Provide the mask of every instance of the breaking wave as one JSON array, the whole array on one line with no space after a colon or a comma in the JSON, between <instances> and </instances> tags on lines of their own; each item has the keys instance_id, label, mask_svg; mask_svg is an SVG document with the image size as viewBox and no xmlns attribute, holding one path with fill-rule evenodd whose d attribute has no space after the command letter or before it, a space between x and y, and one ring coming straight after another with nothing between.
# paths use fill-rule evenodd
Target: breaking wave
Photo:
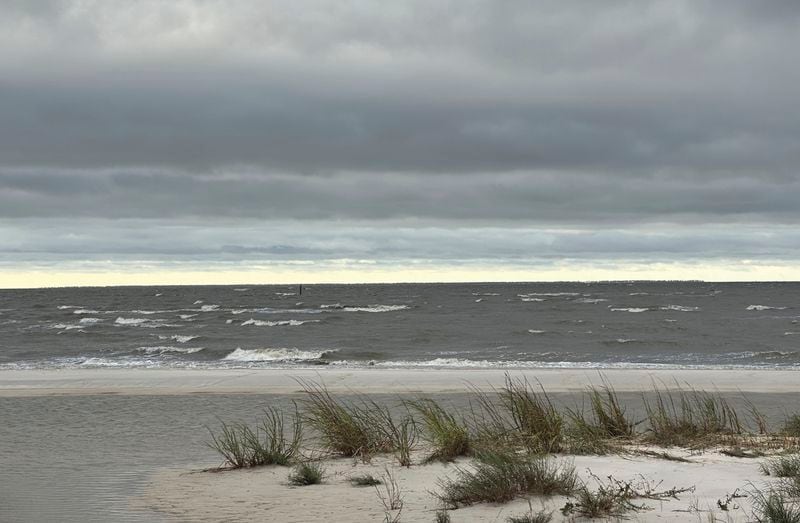
<instances>
[{"instance_id":1,"label":"breaking wave","mask_svg":"<svg viewBox=\"0 0 800 523\"><path fill-rule=\"evenodd\" d=\"M648 308L641 308L631 307L629 308L610 308L611 311L618 312L640 313L645 312L651 310Z\"/></svg>"},{"instance_id":2,"label":"breaking wave","mask_svg":"<svg viewBox=\"0 0 800 523\"><path fill-rule=\"evenodd\" d=\"M281 348L247 349L238 348L226 356L222 359L229 361L248 362L294 362L313 361L322 359L326 355L336 351L331 349L318 351Z\"/></svg>"},{"instance_id":3,"label":"breaking wave","mask_svg":"<svg viewBox=\"0 0 800 523\"><path fill-rule=\"evenodd\" d=\"M660 307L661 310L668 310L684 312L693 312L700 311L700 307L687 306L675 305L668 305Z\"/></svg>"},{"instance_id":4,"label":"breaking wave","mask_svg":"<svg viewBox=\"0 0 800 523\"><path fill-rule=\"evenodd\" d=\"M146 346L137 348L137 351L144 352L150 354L165 354L172 353L193 354L205 349L202 347L186 347L164 346Z\"/></svg>"},{"instance_id":5,"label":"breaking wave","mask_svg":"<svg viewBox=\"0 0 800 523\"><path fill-rule=\"evenodd\" d=\"M266 326L270 327L277 326L298 326L302 325L306 323L317 323L321 320L289 320L267 321L252 319L252 318L241 323L241 326L246 326L250 325L257 326Z\"/></svg>"},{"instance_id":6,"label":"breaking wave","mask_svg":"<svg viewBox=\"0 0 800 523\"><path fill-rule=\"evenodd\" d=\"M747 305L746 310L754 311L777 310L784 310L788 308L784 306L777 306L757 305Z\"/></svg>"}]
</instances>

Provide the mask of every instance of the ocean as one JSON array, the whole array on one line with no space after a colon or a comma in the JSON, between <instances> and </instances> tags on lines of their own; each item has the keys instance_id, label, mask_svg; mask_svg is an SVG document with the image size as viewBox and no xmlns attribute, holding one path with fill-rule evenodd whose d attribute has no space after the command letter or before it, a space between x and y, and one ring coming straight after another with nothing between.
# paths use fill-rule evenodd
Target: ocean
<instances>
[{"instance_id":1,"label":"ocean","mask_svg":"<svg viewBox=\"0 0 800 523\"><path fill-rule=\"evenodd\" d=\"M492 368L582 367L591 368L794 367L800 365L800 283L611 282L583 283L390 284L384 285L232 286L125 287L0 290L0 369L84 368L222 368L338 366Z\"/></svg>"}]
</instances>

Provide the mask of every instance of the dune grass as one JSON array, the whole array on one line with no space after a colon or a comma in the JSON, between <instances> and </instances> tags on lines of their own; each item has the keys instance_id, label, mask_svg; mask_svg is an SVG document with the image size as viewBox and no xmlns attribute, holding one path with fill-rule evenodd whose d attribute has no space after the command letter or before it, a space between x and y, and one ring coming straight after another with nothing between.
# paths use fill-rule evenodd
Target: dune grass
<instances>
[{"instance_id":1,"label":"dune grass","mask_svg":"<svg viewBox=\"0 0 800 523\"><path fill-rule=\"evenodd\" d=\"M261 424L255 430L243 423L222 424L220 432L216 434L209 429L212 441L207 444L224 458L226 466L233 468L240 468L270 465L277 465L288 466L298 455L303 436L303 426L299 416L295 414L291 434L288 438L285 429L285 422L283 413L276 408L270 407L264 411L264 417Z\"/></svg>"},{"instance_id":2,"label":"dune grass","mask_svg":"<svg viewBox=\"0 0 800 523\"><path fill-rule=\"evenodd\" d=\"M800 414L793 414L788 416L784 424L782 431L783 434L794 437L800 437Z\"/></svg>"},{"instance_id":3,"label":"dune grass","mask_svg":"<svg viewBox=\"0 0 800 523\"><path fill-rule=\"evenodd\" d=\"M673 390L661 390L655 385L652 392L654 399L648 400L646 396L643 397L649 428L647 438L649 442L661 445L687 446L722 435L739 435L744 432L736 411L727 400L718 394L714 394L701 390L683 388L677 384Z\"/></svg>"},{"instance_id":4,"label":"dune grass","mask_svg":"<svg viewBox=\"0 0 800 523\"><path fill-rule=\"evenodd\" d=\"M288 478L290 485L297 486L308 486L322 483L325 475L325 469L317 463L311 462L305 462L295 466Z\"/></svg>"},{"instance_id":5,"label":"dune grass","mask_svg":"<svg viewBox=\"0 0 800 523\"><path fill-rule=\"evenodd\" d=\"M468 428L465 424L447 411L437 402L429 398L405 402L410 411L417 413L422 418L421 423L423 427L423 437L433 450L425 459L424 462L439 461L453 461L456 457L470 455L472 451L472 443Z\"/></svg>"},{"instance_id":6,"label":"dune grass","mask_svg":"<svg viewBox=\"0 0 800 523\"><path fill-rule=\"evenodd\" d=\"M304 408L303 412L304 420L320 434L324 448L341 456L348 457L358 456L367 459L375 453L392 451L393 444L383 428L382 412L376 412L374 403L366 402L346 404L338 401L332 396L324 385L308 380L298 380L306 396L300 403Z\"/></svg>"},{"instance_id":7,"label":"dune grass","mask_svg":"<svg viewBox=\"0 0 800 523\"><path fill-rule=\"evenodd\" d=\"M521 444L531 451L549 453L562 451L564 441L564 417L554 406L543 387L539 384L539 391L534 390L526 379L514 379L507 375L505 385L498 392L501 404L506 410L510 417L512 429L517 435Z\"/></svg>"},{"instance_id":8,"label":"dune grass","mask_svg":"<svg viewBox=\"0 0 800 523\"><path fill-rule=\"evenodd\" d=\"M774 457L766 461L761 464L761 471L766 475L782 478L793 477L800 477L800 455L793 454Z\"/></svg>"},{"instance_id":9,"label":"dune grass","mask_svg":"<svg viewBox=\"0 0 800 523\"><path fill-rule=\"evenodd\" d=\"M800 504L785 493L778 489L771 489L764 491L756 490L752 493L753 505L752 516L753 520L759 523L800 523Z\"/></svg>"},{"instance_id":10,"label":"dune grass","mask_svg":"<svg viewBox=\"0 0 800 523\"><path fill-rule=\"evenodd\" d=\"M509 501L523 495L542 495L569 494L575 489L577 478L574 468L571 464L544 456L533 456L504 450L496 452L481 452L477 454L474 464L469 468L457 468L455 479L444 479L439 482L440 492L435 494L445 506L452 509L481 502L491 502L500 503Z\"/></svg>"}]
</instances>

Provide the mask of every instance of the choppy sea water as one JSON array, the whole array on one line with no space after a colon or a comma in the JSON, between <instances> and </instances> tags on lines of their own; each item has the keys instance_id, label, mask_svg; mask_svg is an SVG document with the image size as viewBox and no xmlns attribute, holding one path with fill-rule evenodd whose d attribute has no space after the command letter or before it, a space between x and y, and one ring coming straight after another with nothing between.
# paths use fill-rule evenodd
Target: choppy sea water
<instances>
[{"instance_id":1,"label":"choppy sea water","mask_svg":"<svg viewBox=\"0 0 800 523\"><path fill-rule=\"evenodd\" d=\"M700 366L753 367L794 367L800 365L800 283L615 282L599 283L320 285L296 286L206 286L75 288L0 291L0 368L179 367L217 368L327 365L397 367L687 367Z\"/></svg>"}]
</instances>

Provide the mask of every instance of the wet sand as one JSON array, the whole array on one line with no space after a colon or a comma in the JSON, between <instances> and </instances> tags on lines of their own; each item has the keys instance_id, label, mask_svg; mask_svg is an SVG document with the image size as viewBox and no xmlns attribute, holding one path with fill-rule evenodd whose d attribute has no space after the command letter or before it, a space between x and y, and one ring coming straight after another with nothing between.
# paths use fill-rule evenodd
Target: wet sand
<instances>
[{"instance_id":1,"label":"wet sand","mask_svg":"<svg viewBox=\"0 0 800 523\"><path fill-rule=\"evenodd\" d=\"M792 393L800 391L800 370L702 369L556 369L513 370L485 369L407 369L327 368L293 369L71 369L49 370L0 370L0 396L21 396L87 394L163 395L200 393L219 394L288 394L300 391L297 379L322 380L332 392L357 391L367 393L437 393L464 392L466 384L486 390L503 384L507 371L514 376L540 382L548 392L567 392L582 391L588 384L601 384L601 376L618 391L647 391L655 383L664 388L677 384L724 392Z\"/></svg>"}]
</instances>

